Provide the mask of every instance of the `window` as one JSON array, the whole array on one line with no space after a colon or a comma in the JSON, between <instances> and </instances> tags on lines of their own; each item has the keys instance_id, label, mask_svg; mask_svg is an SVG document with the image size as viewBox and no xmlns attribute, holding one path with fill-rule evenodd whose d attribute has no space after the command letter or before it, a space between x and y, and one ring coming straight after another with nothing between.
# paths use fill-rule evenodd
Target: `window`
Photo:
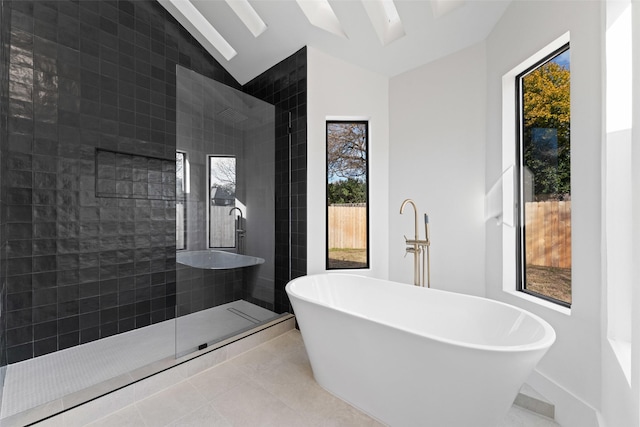
<instances>
[{"instance_id":1,"label":"window","mask_svg":"<svg viewBox=\"0 0 640 427\"><path fill-rule=\"evenodd\" d=\"M368 210L368 121L328 121L326 125L327 143L327 260L326 265L327 269L356 269L369 267Z\"/></svg>"},{"instance_id":2,"label":"window","mask_svg":"<svg viewBox=\"0 0 640 427\"><path fill-rule=\"evenodd\" d=\"M213 155L208 156L209 164L209 201L208 205L209 219L209 247L218 248L236 248L236 217L242 214L239 213L240 208L233 210L236 206L236 158L232 156L218 156Z\"/></svg>"},{"instance_id":3,"label":"window","mask_svg":"<svg viewBox=\"0 0 640 427\"><path fill-rule=\"evenodd\" d=\"M517 122L518 132L517 148L518 182L518 290L543 298L567 307L571 306L571 181L570 106L570 64L569 45L566 44L516 77L518 118Z\"/></svg>"},{"instance_id":4,"label":"window","mask_svg":"<svg viewBox=\"0 0 640 427\"><path fill-rule=\"evenodd\" d=\"M176 249L179 250L186 249L186 205L185 201L188 190L188 165L186 159L186 153L178 151L176 153Z\"/></svg>"}]
</instances>

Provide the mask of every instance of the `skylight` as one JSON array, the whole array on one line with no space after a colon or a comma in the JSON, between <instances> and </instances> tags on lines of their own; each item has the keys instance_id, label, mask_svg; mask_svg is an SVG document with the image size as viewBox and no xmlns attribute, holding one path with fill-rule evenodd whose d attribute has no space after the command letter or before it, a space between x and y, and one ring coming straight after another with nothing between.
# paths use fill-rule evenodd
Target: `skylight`
<instances>
[{"instance_id":1,"label":"skylight","mask_svg":"<svg viewBox=\"0 0 640 427\"><path fill-rule=\"evenodd\" d=\"M214 48L220 52L227 61L237 55L236 51L224 38L209 22L189 0L169 0L172 5L177 8L179 12L183 14L200 33L211 43Z\"/></svg>"},{"instance_id":2,"label":"skylight","mask_svg":"<svg viewBox=\"0 0 640 427\"><path fill-rule=\"evenodd\" d=\"M384 9L384 11L389 23L395 23L395 22L400 20L400 18L394 3L393 0L382 0L382 4Z\"/></svg>"},{"instance_id":3,"label":"skylight","mask_svg":"<svg viewBox=\"0 0 640 427\"><path fill-rule=\"evenodd\" d=\"M311 24L321 29L344 38L348 38L341 25L339 20L328 1L329 0L295 0Z\"/></svg>"},{"instance_id":4,"label":"skylight","mask_svg":"<svg viewBox=\"0 0 640 427\"><path fill-rule=\"evenodd\" d=\"M267 28L266 24L247 0L226 0L226 2L256 38L264 32Z\"/></svg>"},{"instance_id":5,"label":"skylight","mask_svg":"<svg viewBox=\"0 0 640 427\"><path fill-rule=\"evenodd\" d=\"M362 0L363 5L376 32L383 46L385 46L398 39L406 35L403 25L393 0Z\"/></svg>"}]
</instances>

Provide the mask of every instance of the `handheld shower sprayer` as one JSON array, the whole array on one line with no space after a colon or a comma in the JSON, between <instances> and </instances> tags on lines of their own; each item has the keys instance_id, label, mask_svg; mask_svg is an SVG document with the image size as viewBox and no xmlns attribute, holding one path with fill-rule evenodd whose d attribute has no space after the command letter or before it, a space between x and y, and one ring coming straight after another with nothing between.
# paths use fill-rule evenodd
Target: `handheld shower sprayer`
<instances>
[{"instance_id":1,"label":"handheld shower sprayer","mask_svg":"<svg viewBox=\"0 0 640 427\"><path fill-rule=\"evenodd\" d=\"M429 217L427 213L424 214L425 228L425 233L426 247L423 253L423 276L422 280L424 285L425 265L425 253L426 251L426 265L427 283L427 287L431 288L430 287L430 242L429 221Z\"/></svg>"}]
</instances>

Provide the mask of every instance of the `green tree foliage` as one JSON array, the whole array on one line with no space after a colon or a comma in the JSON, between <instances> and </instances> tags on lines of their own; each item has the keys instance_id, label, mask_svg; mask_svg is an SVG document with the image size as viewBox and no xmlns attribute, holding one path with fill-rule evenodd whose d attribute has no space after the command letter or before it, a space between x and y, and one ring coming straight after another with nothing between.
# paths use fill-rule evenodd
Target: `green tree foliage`
<instances>
[{"instance_id":1,"label":"green tree foliage","mask_svg":"<svg viewBox=\"0 0 640 427\"><path fill-rule=\"evenodd\" d=\"M359 180L352 178L345 179L328 184L328 194L329 204L361 203L365 203L367 200L366 184Z\"/></svg>"},{"instance_id":2,"label":"green tree foliage","mask_svg":"<svg viewBox=\"0 0 640 427\"><path fill-rule=\"evenodd\" d=\"M534 194L537 200L552 199L562 199L569 195L571 190L570 183L570 70L554 62L548 62L522 78L523 90L522 98L523 108L524 165L534 174Z\"/></svg>"}]
</instances>

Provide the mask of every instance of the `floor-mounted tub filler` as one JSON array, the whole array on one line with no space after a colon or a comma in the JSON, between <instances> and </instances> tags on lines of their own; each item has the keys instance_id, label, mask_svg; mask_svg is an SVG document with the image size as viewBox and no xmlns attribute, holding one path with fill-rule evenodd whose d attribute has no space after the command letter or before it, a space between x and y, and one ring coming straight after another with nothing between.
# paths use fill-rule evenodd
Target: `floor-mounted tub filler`
<instances>
[{"instance_id":1,"label":"floor-mounted tub filler","mask_svg":"<svg viewBox=\"0 0 640 427\"><path fill-rule=\"evenodd\" d=\"M487 299L359 276L331 273L300 277L288 283L286 289L295 313L317 382L330 392L390 426L494 427L508 411L525 380L555 340L555 333L551 326L539 317L513 306Z\"/></svg>"}]
</instances>

